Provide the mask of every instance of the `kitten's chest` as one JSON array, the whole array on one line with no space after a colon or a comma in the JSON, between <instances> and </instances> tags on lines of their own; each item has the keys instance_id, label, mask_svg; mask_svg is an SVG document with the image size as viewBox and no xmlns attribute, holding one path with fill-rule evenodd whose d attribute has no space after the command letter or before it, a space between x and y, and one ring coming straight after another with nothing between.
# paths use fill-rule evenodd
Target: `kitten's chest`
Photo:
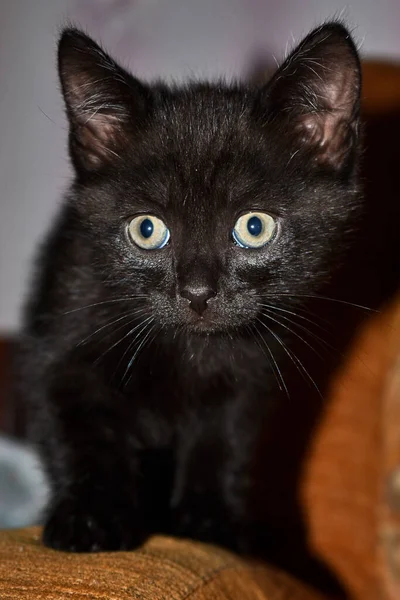
<instances>
[{"instance_id":1,"label":"kitten's chest","mask_svg":"<svg viewBox=\"0 0 400 600\"><path fill-rule=\"evenodd\" d=\"M191 407L202 406L222 406L228 404L232 398L246 393L250 394L253 386L259 387L263 381L268 387L268 365L257 347L243 345L239 347L228 344L213 344L208 340L201 340L197 343L192 341L186 345L162 346L144 353L134 366L128 382L123 388L123 393L133 405L169 419L177 418Z\"/></svg>"}]
</instances>

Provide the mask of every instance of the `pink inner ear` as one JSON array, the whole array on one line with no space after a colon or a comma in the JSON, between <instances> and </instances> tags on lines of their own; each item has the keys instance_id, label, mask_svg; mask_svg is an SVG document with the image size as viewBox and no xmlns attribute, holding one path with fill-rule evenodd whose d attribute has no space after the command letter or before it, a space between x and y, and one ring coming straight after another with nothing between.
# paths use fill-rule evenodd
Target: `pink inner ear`
<instances>
[{"instance_id":1,"label":"pink inner ear","mask_svg":"<svg viewBox=\"0 0 400 600\"><path fill-rule=\"evenodd\" d=\"M99 113L91 117L81 124L77 132L80 144L85 150L85 154L84 158L87 168L96 168L106 161L119 156L115 149L118 144L118 139L122 134L120 120L110 115L104 115Z\"/></svg>"},{"instance_id":2,"label":"pink inner ear","mask_svg":"<svg viewBox=\"0 0 400 600\"><path fill-rule=\"evenodd\" d=\"M316 112L303 115L299 117L298 130L300 134L301 144L309 147L314 151L317 162L321 164L328 164L336 168L340 168L346 156L350 146L351 140L351 130L352 126L343 115L343 111L338 110L336 111Z\"/></svg>"}]
</instances>

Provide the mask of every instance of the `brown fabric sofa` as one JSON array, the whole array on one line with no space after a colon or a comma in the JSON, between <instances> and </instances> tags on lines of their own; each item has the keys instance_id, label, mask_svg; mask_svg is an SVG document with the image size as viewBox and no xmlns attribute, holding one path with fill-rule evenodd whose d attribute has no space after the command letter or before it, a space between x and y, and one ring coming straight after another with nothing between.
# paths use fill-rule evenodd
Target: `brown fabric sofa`
<instances>
[{"instance_id":1,"label":"brown fabric sofa","mask_svg":"<svg viewBox=\"0 0 400 600\"><path fill-rule=\"evenodd\" d=\"M189 541L158 537L153 538L142 548L135 552L94 554L90 555L64 554L41 547L38 528L13 532L4 532L0 537L0 597L4 600L84 600L181 600L185 599L196 600L318 600L319 596L310 592L283 574L261 565L247 563L220 549Z\"/></svg>"},{"instance_id":2,"label":"brown fabric sofa","mask_svg":"<svg viewBox=\"0 0 400 600\"><path fill-rule=\"evenodd\" d=\"M316 432L303 469L300 493L304 513L307 517L309 544L315 554L330 567L343 585L349 597L355 600L400 600L400 295L386 309L368 319L356 338L340 371L332 383L326 410ZM137 552L106 554L78 555L60 553L44 548L40 543L40 529L0 532L0 600L184 600L321 600L322 596L308 589L275 568L243 560L221 549L189 541L154 537ZM365 66L365 108L367 116L376 115L392 125L395 113L399 124L400 102L400 67L376 63ZM379 181L384 194L393 180L383 172ZM387 169L392 166L378 157L377 168ZM380 135L383 130L378 119L375 132ZM394 163L398 170L398 136L396 144L397 159Z\"/></svg>"}]
</instances>

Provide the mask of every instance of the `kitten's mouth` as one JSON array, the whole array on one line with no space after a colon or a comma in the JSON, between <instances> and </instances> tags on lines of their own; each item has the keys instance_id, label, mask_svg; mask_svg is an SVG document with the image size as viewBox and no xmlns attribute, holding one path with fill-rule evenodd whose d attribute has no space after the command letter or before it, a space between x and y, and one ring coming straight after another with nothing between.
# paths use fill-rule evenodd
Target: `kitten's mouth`
<instances>
[{"instance_id":1,"label":"kitten's mouth","mask_svg":"<svg viewBox=\"0 0 400 600\"><path fill-rule=\"evenodd\" d=\"M181 302L171 306L170 311L166 312L165 305L155 307L155 314L159 315L164 327L175 331L179 331L184 334L204 336L217 335L226 335L230 337L240 333L247 328L257 315L256 306L254 310L247 309L245 312L242 307L236 303L220 302L218 304L213 302L202 310L196 310L187 303Z\"/></svg>"},{"instance_id":2,"label":"kitten's mouth","mask_svg":"<svg viewBox=\"0 0 400 600\"><path fill-rule=\"evenodd\" d=\"M201 336L206 336L227 334L237 329L232 321L225 317L213 314L207 314L207 310L204 315L201 316L194 314L186 318L184 325L185 332Z\"/></svg>"},{"instance_id":3,"label":"kitten's mouth","mask_svg":"<svg viewBox=\"0 0 400 600\"><path fill-rule=\"evenodd\" d=\"M186 328L191 332L201 334L211 334L218 331L222 329L221 324L218 328L218 323L217 323L206 315L199 316L194 314L193 317L189 319L186 324Z\"/></svg>"},{"instance_id":4,"label":"kitten's mouth","mask_svg":"<svg viewBox=\"0 0 400 600\"><path fill-rule=\"evenodd\" d=\"M184 317L184 329L189 333L200 335L208 335L217 334L227 330L227 321L216 315L214 311L208 308L201 315L191 309L187 311Z\"/></svg>"}]
</instances>

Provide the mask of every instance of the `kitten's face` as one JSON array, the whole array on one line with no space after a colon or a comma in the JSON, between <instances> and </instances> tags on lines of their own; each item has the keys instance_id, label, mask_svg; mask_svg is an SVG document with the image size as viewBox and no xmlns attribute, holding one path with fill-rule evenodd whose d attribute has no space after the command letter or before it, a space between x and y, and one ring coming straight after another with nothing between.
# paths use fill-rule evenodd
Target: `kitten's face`
<instances>
[{"instance_id":1,"label":"kitten's face","mask_svg":"<svg viewBox=\"0 0 400 600\"><path fill-rule=\"evenodd\" d=\"M104 69L116 71L115 80L99 86L98 48L78 32L65 34L60 49L60 69L71 122L71 150L80 185L76 189L74 201L85 222L95 250L96 268L109 279L121 295L139 295L157 323L168 328L179 328L198 333L213 333L245 329L257 320L263 304L293 295L311 293L329 276L330 266L349 223L356 192L354 183L359 87L359 66L354 48L339 26L331 26L331 31L318 30L297 49L269 84L261 90L238 87L195 85L183 90L169 90L163 87L145 88L103 55ZM308 68L307 44L323 75ZM337 62L342 59L336 72L322 62ZM87 92L93 84L97 96ZM96 52L97 62L93 64L92 53Z\"/></svg>"}]
</instances>

